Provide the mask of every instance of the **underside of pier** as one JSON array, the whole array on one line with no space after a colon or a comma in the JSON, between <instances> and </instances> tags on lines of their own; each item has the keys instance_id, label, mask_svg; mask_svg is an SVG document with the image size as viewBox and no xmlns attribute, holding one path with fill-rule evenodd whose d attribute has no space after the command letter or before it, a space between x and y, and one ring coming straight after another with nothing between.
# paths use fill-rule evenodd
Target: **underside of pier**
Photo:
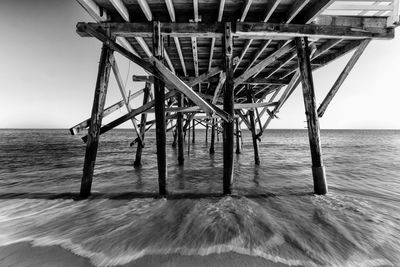
<instances>
[{"instance_id":1,"label":"underside of pier","mask_svg":"<svg viewBox=\"0 0 400 267\"><path fill-rule=\"evenodd\" d=\"M372 39L392 39L398 22L398 0L333 1L329 0L248 0L242 1L221 0L77 0L95 21L77 23L77 32L80 36L97 38L103 44L100 59L91 117L71 128L71 134L84 133L83 140L87 144L80 195L87 198L90 194L100 135L130 120L137 137L131 145L137 145L134 167L140 167L146 132L155 124L160 195L167 194L166 131L172 131L174 138L172 145L178 148L177 164L184 165L184 135L192 135L192 142L195 142L195 125L201 125L210 131L210 154L214 153L215 134L223 132L223 194L231 194L232 190L234 163L234 143L236 137L236 153L241 153L241 128L246 127L251 131L254 150L254 164L261 164L258 152L258 143L270 123L300 83L303 94L310 146L314 189L315 194L326 194L328 190L322 156L319 121L342 84ZM322 102L318 107L311 72L352 51L351 58ZM129 90L134 93L128 94L121 77L114 52L118 53L145 70L148 75L133 75L133 81L143 82L143 87ZM109 78L112 71L121 94L121 101L110 106L105 106ZM106 124L102 124L102 118L121 108L125 108L128 113ZM143 105L133 106L132 101L143 94ZM149 122L146 115L150 112L155 112L155 120ZM140 125L135 121L140 117Z\"/></svg>"}]
</instances>

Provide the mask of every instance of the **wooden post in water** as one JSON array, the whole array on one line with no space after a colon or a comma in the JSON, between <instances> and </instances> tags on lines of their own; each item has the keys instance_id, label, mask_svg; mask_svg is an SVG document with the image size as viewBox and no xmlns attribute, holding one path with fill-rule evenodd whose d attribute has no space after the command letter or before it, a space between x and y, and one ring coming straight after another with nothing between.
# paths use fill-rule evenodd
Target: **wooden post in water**
<instances>
[{"instance_id":1,"label":"wooden post in water","mask_svg":"<svg viewBox=\"0 0 400 267\"><path fill-rule=\"evenodd\" d=\"M134 166L137 167L141 166L141 159L144 143L139 141L137 145L136 156L134 163ZM144 112L141 114L140 133L141 137L143 142L144 142L145 133L146 129L147 114L148 113ZM143 99L143 105L147 104L149 100L151 85L150 83L146 82Z\"/></svg>"},{"instance_id":2,"label":"wooden post in water","mask_svg":"<svg viewBox=\"0 0 400 267\"><path fill-rule=\"evenodd\" d=\"M235 119L236 125L236 154L240 154L241 152L241 132L239 122L239 118L237 118Z\"/></svg>"},{"instance_id":3,"label":"wooden post in water","mask_svg":"<svg viewBox=\"0 0 400 267\"><path fill-rule=\"evenodd\" d=\"M166 141L165 108L165 86L163 81L155 77L154 84L155 108L156 130L157 161L158 168L159 195L167 195L166 186L167 171L166 152ZM153 21L153 52L155 57L159 60L163 60L163 44L162 37L160 31L160 21ZM155 67L155 73L157 70Z\"/></svg>"},{"instance_id":4,"label":"wooden post in water","mask_svg":"<svg viewBox=\"0 0 400 267\"><path fill-rule=\"evenodd\" d=\"M183 126L183 114L182 112L178 112L177 115L177 126L178 146L178 163L179 165L183 165L184 163L184 145ZM177 97L178 107L182 107L184 106L183 97L181 93L178 93Z\"/></svg>"},{"instance_id":5,"label":"wooden post in water","mask_svg":"<svg viewBox=\"0 0 400 267\"><path fill-rule=\"evenodd\" d=\"M80 196L85 198L90 195L94 169L97 153L101 126L109 79L111 66L110 61L113 52L104 44L102 48L97 78L93 103L91 117L88 131L85 156L83 170L83 174L81 182Z\"/></svg>"},{"instance_id":6,"label":"wooden post in water","mask_svg":"<svg viewBox=\"0 0 400 267\"><path fill-rule=\"evenodd\" d=\"M205 141L207 145L208 143L208 127L209 129L208 120L205 127Z\"/></svg>"},{"instance_id":7,"label":"wooden post in water","mask_svg":"<svg viewBox=\"0 0 400 267\"><path fill-rule=\"evenodd\" d=\"M312 169L314 185L314 192L317 194L326 194L328 191L322 157L320 138L320 129L313 82L310 60L310 54L307 37L297 37L295 39L297 50L297 55L302 84L305 109L307 120L308 131L312 162Z\"/></svg>"},{"instance_id":8,"label":"wooden post in water","mask_svg":"<svg viewBox=\"0 0 400 267\"><path fill-rule=\"evenodd\" d=\"M231 22L225 23L224 40L224 47L225 65L226 79L224 88L223 99L224 99L223 106L224 111L233 117L234 115L234 98L233 55L233 42ZM226 120L223 124L223 162L224 166L223 171L223 194L232 194L232 188L234 165L233 151L234 147L234 120L227 122Z\"/></svg>"},{"instance_id":9,"label":"wooden post in water","mask_svg":"<svg viewBox=\"0 0 400 267\"><path fill-rule=\"evenodd\" d=\"M212 119L211 133L211 137L209 153L212 154L216 153L215 152L215 124L216 124L215 119Z\"/></svg>"},{"instance_id":10,"label":"wooden post in water","mask_svg":"<svg viewBox=\"0 0 400 267\"><path fill-rule=\"evenodd\" d=\"M248 114L249 112L249 117L251 129L252 137L254 152L254 157L255 163L256 165L260 165L259 151L258 147L258 143L257 139L255 122L254 115L254 111L253 109L249 109ZM249 103L252 103L253 101L253 97L252 93L248 84L246 85L247 93L247 99Z\"/></svg>"},{"instance_id":11,"label":"wooden post in water","mask_svg":"<svg viewBox=\"0 0 400 267\"><path fill-rule=\"evenodd\" d=\"M192 129L192 142L194 145L195 141L195 119L192 120L192 126L193 124Z\"/></svg>"}]
</instances>

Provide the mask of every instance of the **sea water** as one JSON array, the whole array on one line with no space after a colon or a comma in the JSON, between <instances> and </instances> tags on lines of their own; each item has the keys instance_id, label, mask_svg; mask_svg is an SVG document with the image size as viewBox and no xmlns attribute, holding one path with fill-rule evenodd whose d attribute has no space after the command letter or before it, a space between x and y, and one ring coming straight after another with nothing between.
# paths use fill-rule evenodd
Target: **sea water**
<instances>
[{"instance_id":1,"label":"sea water","mask_svg":"<svg viewBox=\"0 0 400 267\"><path fill-rule=\"evenodd\" d=\"M168 173L167 188L171 198L155 198L158 192L155 132L147 133L141 168L133 168L136 148L128 146L135 137L133 130L114 130L101 137L92 189L93 195L90 199L77 201L73 198L79 191L85 148L79 136L70 136L67 130L0 130L0 246L26 241L36 246L60 245L76 254L89 258L93 264L100 266L113 266L131 261L149 254L207 255L212 253L233 252L261 257L270 260L296 266L400 266L400 131L379 130L325 130L321 131L323 158L330 192L324 196L314 195L307 130L268 130L260 143L261 166L255 166L250 133L244 131L243 152L235 156L233 196L217 196L222 190L222 139L216 143L216 155L209 155L204 130L196 130L196 143L185 143L185 165L181 168L177 163L177 151L168 143L167 150ZM171 133L166 137L171 141Z\"/></svg>"}]
</instances>

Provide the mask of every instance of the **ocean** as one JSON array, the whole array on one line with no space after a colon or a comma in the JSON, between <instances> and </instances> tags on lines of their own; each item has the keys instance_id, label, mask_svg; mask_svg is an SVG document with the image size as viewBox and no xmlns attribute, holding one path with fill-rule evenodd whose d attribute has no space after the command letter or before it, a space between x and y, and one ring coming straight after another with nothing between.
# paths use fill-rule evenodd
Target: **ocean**
<instances>
[{"instance_id":1,"label":"ocean","mask_svg":"<svg viewBox=\"0 0 400 267\"><path fill-rule=\"evenodd\" d=\"M185 165L181 168L177 163L177 150L171 147L172 135L168 132L168 171L167 188L171 198L158 198L155 132L151 131L146 137L146 145L143 152L141 168L133 168L136 147L128 146L135 137L133 130L114 130L101 137L92 189L93 195L90 199L78 201L74 198L79 191L85 148L79 136L70 136L67 130L0 130L0 248L21 242L30 242L33 247L59 246L90 261L94 266L115 266L138 260L147 255L189 255L200 256L233 252L245 256L252 256L291 266L400 266L400 130L322 130L321 135L324 164L326 169L329 192L326 196L313 195L310 152L306 130L269 130L264 133L260 148L261 166L255 166L250 132L244 132L243 153L235 156L233 196L217 196L222 190L222 138L217 142L215 155L209 155L204 130L196 130L196 143L185 147Z\"/></svg>"}]
</instances>

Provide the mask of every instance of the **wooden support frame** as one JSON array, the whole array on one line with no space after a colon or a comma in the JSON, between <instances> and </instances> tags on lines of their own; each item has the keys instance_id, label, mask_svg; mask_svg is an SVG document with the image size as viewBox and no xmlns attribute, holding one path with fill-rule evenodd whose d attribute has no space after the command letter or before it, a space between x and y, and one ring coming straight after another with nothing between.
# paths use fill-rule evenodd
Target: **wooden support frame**
<instances>
[{"instance_id":1,"label":"wooden support frame","mask_svg":"<svg viewBox=\"0 0 400 267\"><path fill-rule=\"evenodd\" d=\"M224 111L228 113L233 119L234 115L234 95L233 72L233 45L232 26L230 22L225 23L224 45L225 69L226 77L223 100L224 99L223 105ZM234 121L223 122L223 162L224 166L223 175L223 194L231 194L232 192L233 175L234 165L233 151L234 147Z\"/></svg>"},{"instance_id":2,"label":"wooden support frame","mask_svg":"<svg viewBox=\"0 0 400 267\"><path fill-rule=\"evenodd\" d=\"M216 126L216 119L212 119L211 128L211 134L210 147L209 152L211 155L215 154L215 134L216 128L215 130Z\"/></svg>"},{"instance_id":3,"label":"wooden support frame","mask_svg":"<svg viewBox=\"0 0 400 267\"><path fill-rule=\"evenodd\" d=\"M310 61L310 53L307 38L296 38L295 40L298 56L298 62L299 68L303 91L303 95L306 113L310 147L312 162L312 169L314 184L314 192L317 194L326 194L328 191L325 174L325 169L323 164L320 137L320 130L314 89Z\"/></svg>"},{"instance_id":4,"label":"wooden support frame","mask_svg":"<svg viewBox=\"0 0 400 267\"><path fill-rule=\"evenodd\" d=\"M113 52L107 47L103 45L101 53L94 98L93 103L92 112L88 134L88 138L86 146L86 150L80 192L80 197L86 198L90 196L95 163L96 161L98 146L103 113L106 97L111 68L110 60Z\"/></svg>"}]
</instances>

